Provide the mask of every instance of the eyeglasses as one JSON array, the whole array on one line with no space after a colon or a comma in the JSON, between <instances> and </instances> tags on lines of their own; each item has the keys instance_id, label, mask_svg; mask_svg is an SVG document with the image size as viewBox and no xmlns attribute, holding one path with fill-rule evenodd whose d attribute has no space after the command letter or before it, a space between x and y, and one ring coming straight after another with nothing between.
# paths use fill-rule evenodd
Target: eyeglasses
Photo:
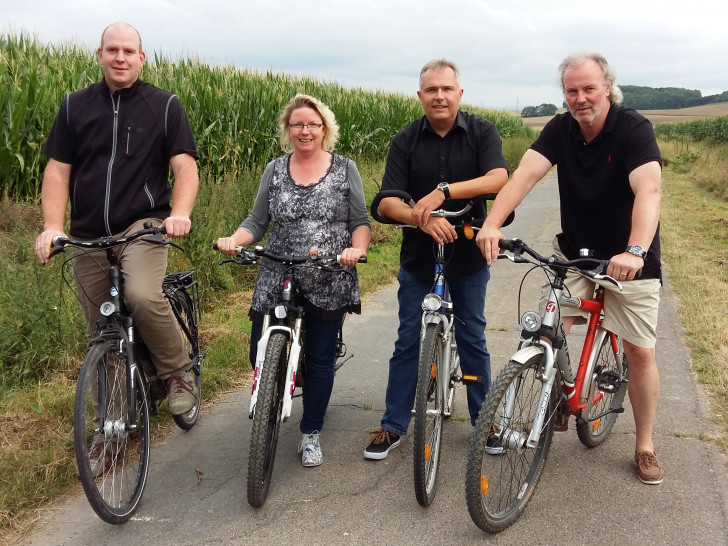
<instances>
[{"instance_id":1,"label":"eyeglasses","mask_svg":"<svg viewBox=\"0 0 728 546\"><path fill-rule=\"evenodd\" d=\"M304 127L310 130L319 129L323 126L323 123L309 123L305 124L301 123L292 123L294 124L289 124L289 128L294 130L301 131L305 128Z\"/></svg>"}]
</instances>

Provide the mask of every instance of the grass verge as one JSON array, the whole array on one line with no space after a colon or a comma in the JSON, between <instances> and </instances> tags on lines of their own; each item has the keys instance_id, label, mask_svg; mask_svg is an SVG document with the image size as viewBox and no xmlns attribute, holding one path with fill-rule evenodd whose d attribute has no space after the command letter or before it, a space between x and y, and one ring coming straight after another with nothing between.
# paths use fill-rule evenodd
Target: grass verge
<instances>
[{"instance_id":1,"label":"grass verge","mask_svg":"<svg viewBox=\"0 0 728 546\"><path fill-rule=\"evenodd\" d=\"M672 287L678 299L678 311L685 334L685 341L690 353L691 366L708 397L712 417L718 428L718 436L713 440L723 453L728 454L728 317L725 312L728 307L728 203L725 199L725 190L715 192L714 187L728 188L728 175L725 171L727 156L726 146L674 143L662 144L663 153L669 160L663 175L663 204L661 218L662 259L666 265Z\"/></svg>"}]
</instances>

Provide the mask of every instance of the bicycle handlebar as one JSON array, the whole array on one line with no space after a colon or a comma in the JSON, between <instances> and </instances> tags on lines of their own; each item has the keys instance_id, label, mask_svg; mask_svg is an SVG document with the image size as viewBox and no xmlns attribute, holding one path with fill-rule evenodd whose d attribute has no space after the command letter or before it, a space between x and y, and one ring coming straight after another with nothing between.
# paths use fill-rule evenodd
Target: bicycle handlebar
<instances>
[{"instance_id":1,"label":"bicycle handlebar","mask_svg":"<svg viewBox=\"0 0 728 546\"><path fill-rule=\"evenodd\" d=\"M371 215L377 222L385 224L391 224L409 227L418 227L408 224L380 215L378 208L382 200L386 198L393 197L399 198L405 202L412 208L416 205L415 201L407 192L400 190L381 190L374 198L370 207ZM447 211L443 209L439 209L431 211L431 216L435 217L456 218L462 216L471 210L477 202L496 199L497 193L488 193L468 199L466 204L460 211ZM510 224L513 220L515 216L515 210L507 218L502 227L504 227ZM474 224L478 223L482 225L483 220L481 219L473 222Z\"/></svg>"},{"instance_id":2,"label":"bicycle handlebar","mask_svg":"<svg viewBox=\"0 0 728 546\"><path fill-rule=\"evenodd\" d=\"M588 277L598 280L605 280L613 284L622 290L622 286L620 282L605 273L609 264L609 260L605 260L589 257L582 257L572 260L562 260L554 255L547 257L541 255L530 247L523 241L517 238L512 239L503 239L499 241L499 248L511 253L511 255L504 253L499 254L498 259L508 259L515 263L534 263L530 260L523 257L524 252L539 263L554 269L563 270L575 268Z\"/></svg>"},{"instance_id":3,"label":"bicycle handlebar","mask_svg":"<svg viewBox=\"0 0 728 546\"><path fill-rule=\"evenodd\" d=\"M71 246L88 249L107 249L129 243L144 236L144 241L160 244L171 245L184 251L184 249L172 241L163 239L162 236L166 234L166 228L162 226L152 226L150 222L145 222L144 228L123 237L105 237L89 240L80 240L58 235L53 238L51 249L50 258L64 251L66 246Z\"/></svg>"},{"instance_id":4,"label":"bicycle handlebar","mask_svg":"<svg viewBox=\"0 0 728 546\"><path fill-rule=\"evenodd\" d=\"M319 255L317 251L313 251L305 256L296 256L289 254L276 254L269 251L261 246L251 248L241 247L236 247L236 257L221 261L221 264L232 262L244 265L252 265L257 263L259 258L265 257L277 262L291 265L308 263L322 267L332 266L335 263L340 265L341 255ZM358 258L358 263L367 263L367 255ZM219 250L217 244L213 243L212 250Z\"/></svg>"}]
</instances>

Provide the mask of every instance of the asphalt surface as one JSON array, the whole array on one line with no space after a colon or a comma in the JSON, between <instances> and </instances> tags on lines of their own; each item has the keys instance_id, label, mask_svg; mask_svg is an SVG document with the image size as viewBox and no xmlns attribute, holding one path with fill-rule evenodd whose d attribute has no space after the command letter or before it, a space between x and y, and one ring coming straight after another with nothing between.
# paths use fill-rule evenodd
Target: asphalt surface
<instances>
[{"instance_id":1,"label":"asphalt surface","mask_svg":"<svg viewBox=\"0 0 728 546\"><path fill-rule=\"evenodd\" d=\"M725 459L712 444L699 438L714 434L704 395L691 370L668 278L662 291L657 350L662 389L654 436L656 449L667 476L660 486L647 486L638 481L633 463L634 427L629 403L606 443L595 449L584 448L576 436L573 418L568 432L557 433L539 487L520 520L499 535L485 534L471 522L464 499L464 472L471 432L462 385L458 389L455 415L445 425L437 496L429 509L418 506L413 489L411 435L403 438L402 445L382 461L366 461L361 453L369 441L368 431L378 427L383 412L388 363L396 333L396 286L385 287L367 301L361 316L347 318L345 340L353 357L338 373L321 440L325 463L317 468L303 468L297 451L301 402L295 399L292 418L282 425L272 483L265 507L253 510L246 501L247 452L251 421L247 418L249 389L231 394L203 415L190 433L177 430L152 449L150 475L142 503L133 519L121 526L111 526L98 519L82 495L45 514L26 544L276 544L455 544L464 542L579 545L588 543L615 544L728 544L728 481ZM486 305L487 333L494 378L513 352L518 340L518 286L528 267L500 261L492 267ZM559 226L556 182L552 178L538 185L518 210L516 222L505 230L507 236L518 236L545 254ZM537 292L527 281L522 305L533 308ZM581 333L576 329L569 341L572 355L576 353L575 341ZM535 274L527 278L537 284Z\"/></svg>"}]
</instances>

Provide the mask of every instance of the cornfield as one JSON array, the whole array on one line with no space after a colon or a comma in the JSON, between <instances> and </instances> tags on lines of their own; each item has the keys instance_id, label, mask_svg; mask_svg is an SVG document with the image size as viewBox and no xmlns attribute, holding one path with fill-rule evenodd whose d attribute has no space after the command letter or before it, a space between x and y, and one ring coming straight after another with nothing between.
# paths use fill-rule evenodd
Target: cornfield
<instances>
[{"instance_id":1,"label":"cornfield","mask_svg":"<svg viewBox=\"0 0 728 546\"><path fill-rule=\"evenodd\" d=\"M200 170L208 180L214 181L225 175L236 177L247 170L259 168L280 153L277 137L276 120L284 104L295 94L300 92L314 95L328 105L336 115L341 128L337 152L363 158L383 158L394 133L423 114L416 98L397 94L346 88L310 78L241 69L231 66L211 66L194 59L170 60L156 54L145 63L141 78L178 95L188 114L200 153ZM102 75L93 51L75 44L45 45L23 33L0 35L0 106L2 113L0 151L0 190L4 198L34 201L39 197L41 179L46 160L41 149L64 95L101 79ZM470 112L494 121L503 138L529 134L520 119L507 114L466 106Z\"/></svg>"},{"instance_id":2,"label":"cornfield","mask_svg":"<svg viewBox=\"0 0 728 546\"><path fill-rule=\"evenodd\" d=\"M655 132L658 136L669 140L680 139L686 137L699 141L705 141L720 144L728 143L728 116L720 116L710 119L676 123L668 123L658 124L655 128Z\"/></svg>"},{"instance_id":3,"label":"cornfield","mask_svg":"<svg viewBox=\"0 0 728 546\"><path fill-rule=\"evenodd\" d=\"M172 61L156 55L148 57L141 78L178 95L188 114L198 146L201 186L192 215L193 232L184 239L185 254L170 252L170 269L194 269L205 296L230 289L245 290L250 284L237 269L219 267L217 254L211 251L211 242L234 231L252 208L262 168L280 153L276 121L283 106L299 91L318 97L332 109L341 128L337 152L355 158L363 177L367 199L375 194L390 140L397 131L423 114L417 98L349 88L308 78L238 69L231 66L210 66L191 59ZM10 326L0 340L0 388L75 369L84 344L77 303L68 291L60 290L60 257L41 269L33 252L33 239L43 228L38 200L46 160L42 148L64 95L100 80L103 75L93 52L76 45L46 46L25 35L0 35L0 108L2 112L0 151L0 277L0 323ZM531 131L523 126L521 119L506 114L466 108L495 122L504 140L504 153L512 169L529 144Z\"/></svg>"}]
</instances>

